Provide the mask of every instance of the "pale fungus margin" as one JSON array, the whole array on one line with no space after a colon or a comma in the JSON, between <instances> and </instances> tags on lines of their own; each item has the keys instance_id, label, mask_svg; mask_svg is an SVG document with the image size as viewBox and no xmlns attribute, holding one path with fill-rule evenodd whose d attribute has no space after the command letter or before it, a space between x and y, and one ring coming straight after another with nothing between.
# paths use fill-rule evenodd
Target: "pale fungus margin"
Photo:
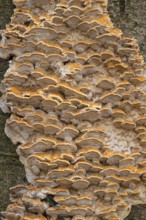
<instances>
[{"instance_id":1,"label":"pale fungus margin","mask_svg":"<svg viewBox=\"0 0 146 220\"><path fill-rule=\"evenodd\" d=\"M3 213L3 219L8 220L49 220L56 220L60 219L69 220L122 220L129 214L132 205L146 203L146 100L144 62L135 40L124 36L120 30L114 27L107 13L107 0L41 0L12 0L16 7L10 22L2 32L2 39L0 45L0 57L4 59L10 59L9 68L6 72L0 88L3 94L0 100L0 106L3 111L11 113L10 118L6 121L5 132L14 144L18 144L17 152L24 167L29 184L12 187L10 197L11 203Z\"/></svg>"}]
</instances>

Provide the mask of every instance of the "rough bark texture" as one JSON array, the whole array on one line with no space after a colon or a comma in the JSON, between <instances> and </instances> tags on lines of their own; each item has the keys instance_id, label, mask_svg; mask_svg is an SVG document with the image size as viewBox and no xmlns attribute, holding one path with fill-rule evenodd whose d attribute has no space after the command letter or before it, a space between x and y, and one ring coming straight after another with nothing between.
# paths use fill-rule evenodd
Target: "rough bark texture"
<instances>
[{"instance_id":1,"label":"rough bark texture","mask_svg":"<svg viewBox=\"0 0 146 220\"><path fill-rule=\"evenodd\" d=\"M109 0L109 8L108 8L110 15L111 18L116 27L119 27L125 35L132 37L134 37L137 41L139 45L140 49L141 52L146 62L146 21L145 23L146 17L146 12L145 14L146 8L146 1L144 0L136 1L138 0L130 0L132 1L127 0L126 3L126 8L125 12L121 17L119 5L119 0Z\"/></svg>"},{"instance_id":2,"label":"rough bark texture","mask_svg":"<svg viewBox=\"0 0 146 220\"><path fill-rule=\"evenodd\" d=\"M21 165L15 152L16 147L12 145L9 139L4 135L3 130L5 122L5 120L7 116L0 112L0 123L1 121L0 128L0 167L1 165L0 174L0 194L2 194L0 204L0 210L4 210L8 202L8 189L12 186L24 181L24 176L23 168ZM13 6L12 5L11 0L0 0L0 29L4 28L4 25L9 22L9 18L12 13ZM125 219L128 220L144 220L146 216L146 206L142 205L143 206L138 206L134 207L131 213L128 218ZM2 79L2 77L8 66L6 61L4 61L0 60L0 79Z\"/></svg>"}]
</instances>

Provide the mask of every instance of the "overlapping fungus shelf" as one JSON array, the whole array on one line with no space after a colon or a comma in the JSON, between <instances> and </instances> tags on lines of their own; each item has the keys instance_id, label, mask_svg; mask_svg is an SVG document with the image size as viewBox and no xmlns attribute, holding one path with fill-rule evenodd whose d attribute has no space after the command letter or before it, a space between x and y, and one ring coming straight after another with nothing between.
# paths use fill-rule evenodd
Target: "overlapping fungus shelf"
<instances>
[{"instance_id":1,"label":"overlapping fungus shelf","mask_svg":"<svg viewBox=\"0 0 146 220\"><path fill-rule=\"evenodd\" d=\"M5 132L14 144L18 145L17 152L25 169L29 185L19 185L11 188L11 203L3 213L3 219L8 220L72 220L122 220L129 214L132 205L146 203L146 102L144 66L143 59L139 52L138 46L135 40L124 36L120 30L114 27L107 13L107 0L41 0L12 0L16 7L10 22L2 32L2 39L0 45L0 58L9 59L9 67L1 84L1 90L3 94L0 101L2 111L12 113L6 123Z\"/></svg>"}]
</instances>

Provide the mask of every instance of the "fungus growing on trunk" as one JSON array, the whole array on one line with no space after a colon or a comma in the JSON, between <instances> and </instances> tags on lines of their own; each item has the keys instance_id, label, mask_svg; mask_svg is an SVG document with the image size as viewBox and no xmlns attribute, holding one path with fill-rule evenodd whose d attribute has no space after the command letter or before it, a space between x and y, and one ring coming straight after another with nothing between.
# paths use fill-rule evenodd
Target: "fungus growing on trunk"
<instances>
[{"instance_id":1,"label":"fungus growing on trunk","mask_svg":"<svg viewBox=\"0 0 146 220\"><path fill-rule=\"evenodd\" d=\"M0 45L0 57L5 59L12 58L9 67L1 84L1 90L3 94L0 101L0 107L5 112L11 112L11 117L6 121L5 132L14 144L18 144L17 152L25 168L28 185L21 185L11 188L11 203L3 214L3 220L25 220L29 219L42 220L56 220L60 219L69 220L123 220L128 214L132 205L146 203L146 173L145 169L146 163L146 104L144 64L135 40L123 36L122 32L113 26L106 9L108 0L66 0L62 1L58 0L12 0L16 7L10 22L2 33L2 39Z\"/></svg>"}]
</instances>

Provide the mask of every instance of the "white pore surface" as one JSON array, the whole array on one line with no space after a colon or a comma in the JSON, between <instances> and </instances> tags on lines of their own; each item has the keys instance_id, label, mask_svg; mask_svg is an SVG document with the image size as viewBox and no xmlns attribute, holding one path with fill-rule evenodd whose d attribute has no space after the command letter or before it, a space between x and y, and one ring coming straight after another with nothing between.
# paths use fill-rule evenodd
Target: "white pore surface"
<instances>
[{"instance_id":1,"label":"white pore surface","mask_svg":"<svg viewBox=\"0 0 146 220\"><path fill-rule=\"evenodd\" d=\"M115 152L125 152L127 154L131 154L132 148L133 148L138 145L138 142L136 138L136 133L133 131L122 129L117 128L112 124L112 120L105 120L103 124L100 126L103 128L106 135L104 143L107 147Z\"/></svg>"}]
</instances>

